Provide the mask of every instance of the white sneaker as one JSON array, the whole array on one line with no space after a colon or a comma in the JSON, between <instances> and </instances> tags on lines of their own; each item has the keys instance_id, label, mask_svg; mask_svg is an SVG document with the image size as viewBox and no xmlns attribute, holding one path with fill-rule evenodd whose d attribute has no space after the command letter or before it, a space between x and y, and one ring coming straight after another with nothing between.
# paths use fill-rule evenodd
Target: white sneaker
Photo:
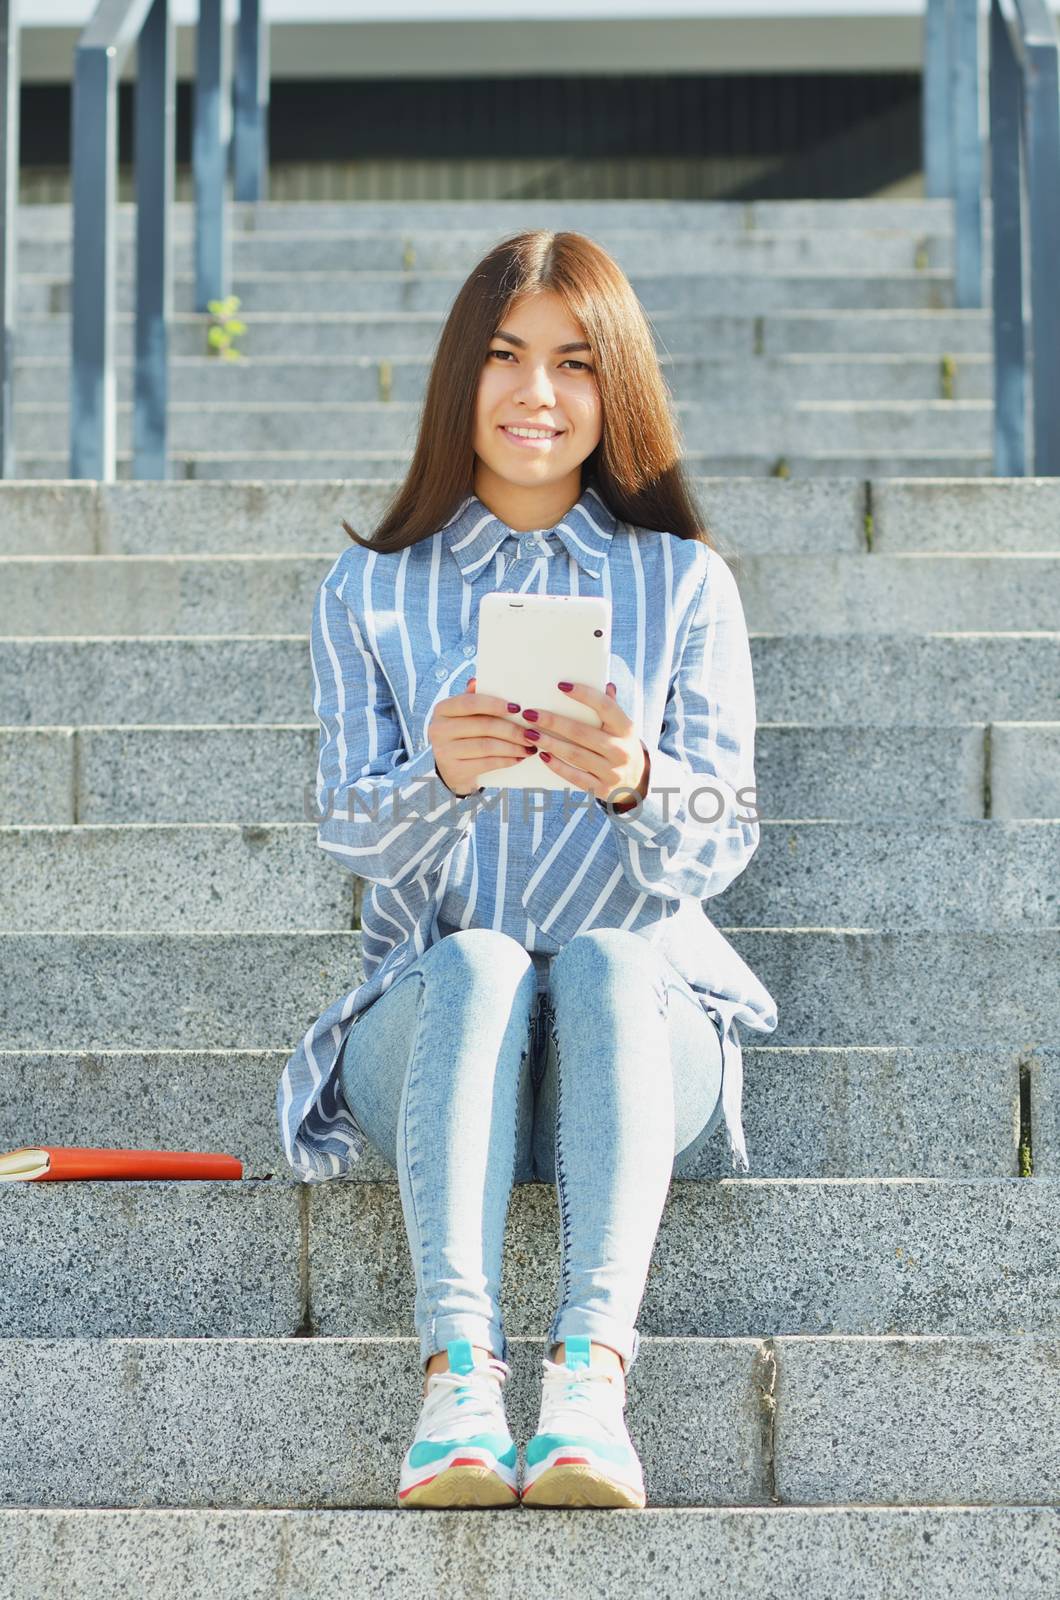
<instances>
[{"instance_id":1,"label":"white sneaker","mask_svg":"<svg viewBox=\"0 0 1060 1600\"><path fill-rule=\"evenodd\" d=\"M565 1364L558 1364L544 1357L540 1419L537 1432L526 1448L526 1467L521 1496L523 1504L532 1507L582 1506L644 1508L646 1500L642 1467L627 1430L623 1413L626 1398L624 1372L614 1374L590 1365L590 1339L586 1336L568 1336L565 1340Z\"/></svg>"},{"instance_id":2,"label":"white sneaker","mask_svg":"<svg viewBox=\"0 0 1060 1600\"><path fill-rule=\"evenodd\" d=\"M517 1450L507 1422L500 1388L510 1372L509 1365L492 1355L486 1365L476 1365L470 1340L456 1338L446 1345L450 1369L430 1375L414 1437L401 1465L397 1498L400 1506L418 1508L467 1506L502 1507L518 1505Z\"/></svg>"}]
</instances>

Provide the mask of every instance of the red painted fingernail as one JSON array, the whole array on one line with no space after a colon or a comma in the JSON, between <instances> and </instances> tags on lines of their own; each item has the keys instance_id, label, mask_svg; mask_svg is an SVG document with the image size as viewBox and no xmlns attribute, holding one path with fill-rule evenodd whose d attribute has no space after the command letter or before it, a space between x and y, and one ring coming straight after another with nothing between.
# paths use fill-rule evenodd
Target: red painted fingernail
<instances>
[{"instance_id":1,"label":"red painted fingernail","mask_svg":"<svg viewBox=\"0 0 1060 1600\"><path fill-rule=\"evenodd\" d=\"M532 729L524 730L524 739L537 740L540 738L540 730Z\"/></svg>"},{"instance_id":2,"label":"red painted fingernail","mask_svg":"<svg viewBox=\"0 0 1060 1600\"><path fill-rule=\"evenodd\" d=\"M561 690L568 691L573 689L573 683L569 682L559 681L558 686Z\"/></svg>"},{"instance_id":3,"label":"red painted fingernail","mask_svg":"<svg viewBox=\"0 0 1060 1600\"><path fill-rule=\"evenodd\" d=\"M550 762L552 758L549 753L542 751L538 751L541 761Z\"/></svg>"},{"instance_id":4,"label":"red painted fingernail","mask_svg":"<svg viewBox=\"0 0 1060 1600\"><path fill-rule=\"evenodd\" d=\"M524 716L529 719L534 720L538 719L538 711L533 709L523 711Z\"/></svg>"},{"instance_id":5,"label":"red painted fingernail","mask_svg":"<svg viewBox=\"0 0 1060 1600\"><path fill-rule=\"evenodd\" d=\"M518 704L509 702L507 705L507 709L511 712L517 712L520 708Z\"/></svg>"}]
</instances>

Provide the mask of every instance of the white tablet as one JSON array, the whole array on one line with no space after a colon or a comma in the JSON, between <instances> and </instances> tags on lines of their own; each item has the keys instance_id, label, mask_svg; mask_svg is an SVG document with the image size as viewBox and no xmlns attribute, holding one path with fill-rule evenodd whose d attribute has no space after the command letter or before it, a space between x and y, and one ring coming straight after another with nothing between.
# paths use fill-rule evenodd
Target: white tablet
<instances>
[{"instance_id":1,"label":"white tablet","mask_svg":"<svg viewBox=\"0 0 1060 1600\"><path fill-rule=\"evenodd\" d=\"M611 603L604 597L493 592L483 596L479 606L477 655L475 668L476 692L494 695L526 707L552 711L599 728L603 721L593 709L557 688L558 680L587 684L605 693L610 659ZM483 772L478 781L483 787L561 789L575 787L535 754L516 764ZM530 726L516 712L509 719L524 728Z\"/></svg>"}]
</instances>

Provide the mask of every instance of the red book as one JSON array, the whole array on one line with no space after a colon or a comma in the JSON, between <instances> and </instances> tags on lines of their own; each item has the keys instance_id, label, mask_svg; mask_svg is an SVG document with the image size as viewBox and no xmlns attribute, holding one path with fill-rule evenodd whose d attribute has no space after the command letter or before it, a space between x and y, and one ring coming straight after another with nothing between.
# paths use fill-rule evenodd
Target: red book
<instances>
[{"instance_id":1,"label":"red book","mask_svg":"<svg viewBox=\"0 0 1060 1600\"><path fill-rule=\"evenodd\" d=\"M85 1179L240 1179L243 1173L242 1161L227 1154L143 1149L38 1146L22 1148L0 1156L0 1181L33 1181Z\"/></svg>"}]
</instances>

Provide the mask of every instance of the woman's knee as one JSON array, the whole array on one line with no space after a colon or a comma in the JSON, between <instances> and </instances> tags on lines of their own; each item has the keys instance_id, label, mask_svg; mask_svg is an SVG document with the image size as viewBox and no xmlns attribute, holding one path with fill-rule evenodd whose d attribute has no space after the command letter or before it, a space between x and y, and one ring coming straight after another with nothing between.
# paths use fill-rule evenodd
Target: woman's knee
<instances>
[{"instance_id":1,"label":"woman's knee","mask_svg":"<svg viewBox=\"0 0 1060 1600\"><path fill-rule=\"evenodd\" d=\"M550 985L562 984L569 975L573 984L582 984L588 977L592 981L599 981L610 973L649 976L657 986L661 970L658 952L637 934L627 929L607 927L578 932L550 959Z\"/></svg>"},{"instance_id":2,"label":"woman's knee","mask_svg":"<svg viewBox=\"0 0 1060 1600\"><path fill-rule=\"evenodd\" d=\"M463 994L484 989L491 998L501 994L513 995L522 987L528 1006L536 989L536 970L531 956L524 946L511 936L498 930L468 927L446 935L426 951L418 964L425 983L440 982L446 986L459 985Z\"/></svg>"}]
</instances>

